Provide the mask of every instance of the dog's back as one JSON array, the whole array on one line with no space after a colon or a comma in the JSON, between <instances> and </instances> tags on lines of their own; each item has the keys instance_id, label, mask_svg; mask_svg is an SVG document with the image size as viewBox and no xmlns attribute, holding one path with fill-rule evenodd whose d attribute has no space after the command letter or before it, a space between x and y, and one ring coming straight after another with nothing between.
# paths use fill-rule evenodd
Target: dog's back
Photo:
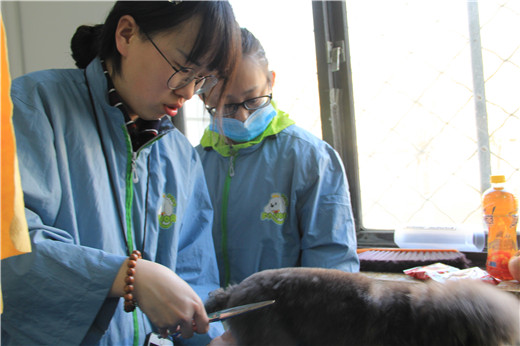
<instances>
[{"instance_id":1,"label":"dog's back","mask_svg":"<svg viewBox=\"0 0 520 346\"><path fill-rule=\"evenodd\" d=\"M395 283L372 280L361 274L355 274L329 269L307 268L286 268L264 271L251 276L238 285L214 292L206 304L208 313L224 308L258 301L276 299L276 304L229 320L232 332L240 345L470 345L510 345L518 342L519 324L519 301L511 295L484 283L458 281L447 284L429 283Z\"/></svg>"}]
</instances>

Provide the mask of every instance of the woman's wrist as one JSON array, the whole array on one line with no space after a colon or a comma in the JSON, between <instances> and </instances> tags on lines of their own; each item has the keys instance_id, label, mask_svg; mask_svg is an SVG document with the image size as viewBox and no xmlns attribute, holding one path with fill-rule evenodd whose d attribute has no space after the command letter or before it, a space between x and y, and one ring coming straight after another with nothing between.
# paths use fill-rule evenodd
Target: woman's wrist
<instances>
[{"instance_id":1,"label":"woman's wrist","mask_svg":"<svg viewBox=\"0 0 520 346\"><path fill-rule=\"evenodd\" d=\"M124 280L126 275L128 258L126 258L121 265L118 272L115 277L112 284L111 288L109 292L108 297L113 298L118 298L123 297L124 293L124 288L125 284Z\"/></svg>"},{"instance_id":2,"label":"woman's wrist","mask_svg":"<svg viewBox=\"0 0 520 346\"><path fill-rule=\"evenodd\" d=\"M117 274L114 279L110 290L107 297L114 298L119 298L124 297L125 293L125 286L127 286L125 281L128 275L128 268L129 270L128 264L130 259L128 256L122 263ZM134 267L135 273L140 269L136 268L141 265L144 260L139 259L136 266ZM135 280L135 274L133 279ZM134 283L134 289L135 287L135 282ZM135 293L134 297L135 299ZM135 292L135 288L134 291Z\"/></svg>"},{"instance_id":3,"label":"woman's wrist","mask_svg":"<svg viewBox=\"0 0 520 346\"><path fill-rule=\"evenodd\" d=\"M126 275L124 280L125 284L124 289L124 308L125 312L131 312L135 309L137 305L137 301L134 296L135 282L135 276L137 263L138 259L142 258L141 254L138 250L134 250L128 259L127 263L127 268Z\"/></svg>"}]
</instances>

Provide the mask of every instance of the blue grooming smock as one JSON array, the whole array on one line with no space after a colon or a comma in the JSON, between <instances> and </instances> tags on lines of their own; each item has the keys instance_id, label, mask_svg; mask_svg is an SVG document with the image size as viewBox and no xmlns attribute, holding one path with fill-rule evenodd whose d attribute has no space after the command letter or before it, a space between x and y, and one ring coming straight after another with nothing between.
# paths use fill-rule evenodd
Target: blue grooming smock
<instances>
[{"instance_id":1,"label":"blue grooming smock","mask_svg":"<svg viewBox=\"0 0 520 346\"><path fill-rule=\"evenodd\" d=\"M253 273L267 269L298 266L332 268L350 272L359 272L359 260L356 252L357 244L347 179L342 161L336 151L327 143L295 125L285 112L279 111L262 135L250 142L228 145L219 134L207 128L196 149L201 157L214 210L213 234L219 269L221 286L239 282Z\"/></svg>"},{"instance_id":2,"label":"blue grooming smock","mask_svg":"<svg viewBox=\"0 0 520 346\"><path fill-rule=\"evenodd\" d=\"M173 125L168 115L161 119L159 135L134 153L121 111L109 105L107 97L107 83L99 59L94 59L85 71L80 69L39 71L15 79L12 84L13 119L27 219L32 243L32 252L2 260L1 277L4 305L1 327L3 345L76 345L131 345L135 342L142 346L147 334L154 329L147 317L137 308L137 334L134 329L133 313L123 312L123 298L106 298L120 266L128 255L127 240L131 236L131 244L142 253L144 258L170 268L189 284L205 300L209 291L218 288L218 273L211 232L213 213L200 160L190 143ZM211 336L196 334L192 339L177 341L181 344L208 344ZM221 326L212 324L212 337L222 333Z\"/></svg>"}]
</instances>

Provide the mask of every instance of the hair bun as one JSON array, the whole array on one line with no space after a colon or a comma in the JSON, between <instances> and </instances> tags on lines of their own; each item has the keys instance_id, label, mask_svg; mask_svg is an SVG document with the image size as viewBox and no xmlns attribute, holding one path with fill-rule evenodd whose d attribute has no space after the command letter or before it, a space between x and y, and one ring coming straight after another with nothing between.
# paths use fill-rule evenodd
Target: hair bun
<instances>
[{"instance_id":1,"label":"hair bun","mask_svg":"<svg viewBox=\"0 0 520 346\"><path fill-rule=\"evenodd\" d=\"M99 40L103 27L102 23L94 26L81 25L77 29L71 40L71 45L72 57L75 61L75 63L78 68L84 68L98 55L99 49Z\"/></svg>"}]
</instances>

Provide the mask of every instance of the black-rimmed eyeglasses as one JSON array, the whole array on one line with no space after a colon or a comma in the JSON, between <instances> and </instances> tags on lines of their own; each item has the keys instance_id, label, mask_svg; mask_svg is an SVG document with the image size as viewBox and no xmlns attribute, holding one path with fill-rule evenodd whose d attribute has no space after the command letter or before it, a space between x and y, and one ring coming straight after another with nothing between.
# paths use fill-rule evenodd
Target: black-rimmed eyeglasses
<instances>
[{"instance_id":1,"label":"black-rimmed eyeglasses","mask_svg":"<svg viewBox=\"0 0 520 346\"><path fill-rule=\"evenodd\" d=\"M168 78L167 83L167 87L172 90L176 90L184 87L189 84L195 79L194 94L201 94L208 91L216 85L218 81L216 77L211 75L207 76L199 77L195 75L195 71L190 68L181 66L180 69L175 68L157 46L148 34L145 34L146 38L151 42L154 47L162 57L170 66L175 72Z\"/></svg>"},{"instance_id":2,"label":"black-rimmed eyeglasses","mask_svg":"<svg viewBox=\"0 0 520 346\"><path fill-rule=\"evenodd\" d=\"M217 107L205 107L212 116L230 117L234 116L240 106L244 107L247 110L255 110L263 108L269 105L271 101L272 97L272 92L271 94L248 99L240 103L235 103L225 104L222 108L222 112L217 112Z\"/></svg>"}]
</instances>

